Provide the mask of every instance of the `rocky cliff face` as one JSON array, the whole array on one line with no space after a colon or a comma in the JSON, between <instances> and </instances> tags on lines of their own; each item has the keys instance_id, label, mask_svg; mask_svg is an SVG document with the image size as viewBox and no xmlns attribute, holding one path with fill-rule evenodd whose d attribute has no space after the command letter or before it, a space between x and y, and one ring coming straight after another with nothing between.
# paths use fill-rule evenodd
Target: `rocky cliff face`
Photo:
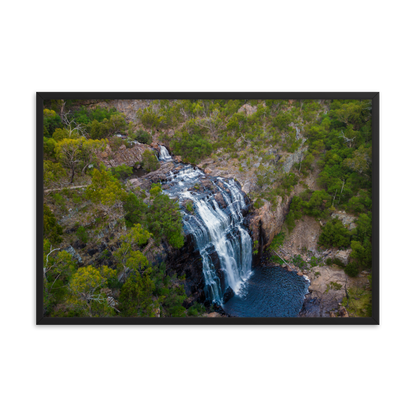
<instances>
[{"instance_id":1,"label":"rocky cliff face","mask_svg":"<svg viewBox=\"0 0 416 416\"><path fill-rule=\"evenodd\" d=\"M368 279L367 274L363 273L358 277L352 278L348 277L342 269L335 266L314 267L310 272L309 276L311 283L308 294L306 295L302 311L300 312L300 316L305 317L349 317L345 309L341 304L344 297L347 296L347 289L358 288L364 288L368 286Z\"/></svg>"}]
</instances>

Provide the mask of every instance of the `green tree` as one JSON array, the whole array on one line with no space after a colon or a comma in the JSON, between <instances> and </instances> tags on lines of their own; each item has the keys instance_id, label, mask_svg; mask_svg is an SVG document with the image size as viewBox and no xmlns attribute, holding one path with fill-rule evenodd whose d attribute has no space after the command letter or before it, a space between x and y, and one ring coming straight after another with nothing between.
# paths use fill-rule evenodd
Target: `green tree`
<instances>
[{"instance_id":1,"label":"green tree","mask_svg":"<svg viewBox=\"0 0 416 416\"><path fill-rule=\"evenodd\" d=\"M126 235L120 238L121 244L118 250L113 254L121 267L121 272L122 274L119 280L123 280L127 275L128 271L132 270L141 274L149 265L147 258L137 248L147 243L151 235L147 230L144 230L140 224L135 224Z\"/></svg>"},{"instance_id":2,"label":"green tree","mask_svg":"<svg viewBox=\"0 0 416 416\"><path fill-rule=\"evenodd\" d=\"M43 122L44 136L48 137L48 138L52 137L53 134L56 129L61 127L62 123L61 119L57 113L53 110L52 110L45 108L43 111Z\"/></svg>"},{"instance_id":3,"label":"green tree","mask_svg":"<svg viewBox=\"0 0 416 416\"><path fill-rule=\"evenodd\" d=\"M157 158L152 151L146 149L143 153L142 168L149 172L157 170L160 166L160 164Z\"/></svg>"},{"instance_id":4,"label":"green tree","mask_svg":"<svg viewBox=\"0 0 416 416\"><path fill-rule=\"evenodd\" d=\"M66 284L68 278L72 275L75 270L75 264L70 254L58 247L54 249L51 243L47 239L43 239L43 267L44 311L47 316L58 301L64 301L68 294Z\"/></svg>"},{"instance_id":5,"label":"green tree","mask_svg":"<svg viewBox=\"0 0 416 416\"><path fill-rule=\"evenodd\" d=\"M123 207L125 212L125 216L126 226L129 228L138 223L145 224L146 218L147 208L148 208L141 198L137 197L134 193L130 192L124 202Z\"/></svg>"},{"instance_id":6,"label":"green tree","mask_svg":"<svg viewBox=\"0 0 416 416\"><path fill-rule=\"evenodd\" d=\"M212 146L210 142L198 135L191 135L187 132L183 132L180 138L179 135L174 142L173 140L173 151L177 154L181 155L184 161L196 164L205 157L209 156L212 152Z\"/></svg>"},{"instance_id":7,"label":"green tree","mask_svg":"<svg viewBox=\"0 0 416 416\"><path fill-rule=\"evenodd\" d=\"M45 187L53 186L56 185L60 185L62 181L66 178L66 173L64 169L60 163L54 163L48 160L44 160L44 174L43 181Z\"/></svg>"},{"instance_id":8,"label":"green tree","mask_svg":"<svg viewBox=\"0 0 416 416\"><path fill-rule=\"evenodd\" d=\"M152 107L147 107L143 109L139 109L137 112L137 115L143 126L150 129L151 128L157 128L161 122L161 118L159 116L156 111L154 111Z\"/></svg>"},{"instance_id":9,"label":"green tree","mask_svg":"<svg viewBox=\"0 0 416 416\"><path fill-rule=\"evenodd\" d=\"M154 284L150 277L151 273L151 268L144 271L140 276L129 277L124 284L120 293L120 307L123 316L136 316L155 317L155 311L159 305L157 301L152 298L152 294L154 289Z\"/></svg>"},{"instance_id":10,"label":"green tree","mask_svg":"<svg viewBox=\"0 0 416 416\"><path fill-rule=\"evenodd\" d=\"M126 179L133 174L133 168L124 164L123 164L116 167L111 168L111 172L113 176L117 178L119 180L124 180Z\"/></svg>"},{"instance_id":11,"label":"green tree","mask_svg":"<svg viewBox=\"0 0 416 416\"><path fill-rule=\"evenodd\" d=\"M100 316L110 316L114 314L114 310L110 306L107 301L107 295L101 290L106 286L107 278L103 274L111 275L113 273L104 265L104 274L92 266L88 266L79 268L76 273L71 276L69 283L70 298L68 300L70 307L80 309L85 311L89 317Z\"/></svg>"},{"instance_id":12,"label":"green tree","mask_svg":"<svg viewBox=\"0 0 416 416\"><path fill-rule=\"evenodd\" d=\"M352 241L351 244L352 251L351 254L351 258L356 259L360 265L366 268L372 268L372 245L370 241L367 240L363 243L356 241Z\"/></svg>"},{"instance_id":13,"label":"green tree","mask_svg":"<svg viewBox=\"0 0 416 416\"><path fill-rule=\"evenodd\" d=\"M325 247L348 247L350 242L350 234L339 219L332 219L326 223L319 237L318 244Z\"/></svg>"},{"instance_id":14,"label":"green tree","mask_svg":"<svg viewBox=\"0 0 416 416\"><path fill-rule=\"evenodd\" d=\"M154 185L150 192L153 203L146 216L146 222L148 230L152 233L155 239L156 243L159 243L164 236L172 247L177 248L181 248L184 244L184 238L182 230L182 217L180 211L178 202L172 200L165 194L163 194L160 187L156 185Z\"/></svg>"},{"instance_id":15,"label":"green tree","mask_svg":"<svg viewBox=\"0 0 416 416\"><path fill-rule=\"evenodd\" d=\"M105 170L102 166L100 170L94 169L92 173L92 183L86 189L84 194L85 198L93 203L98 211L96 215L99 216L106 217L106 221L118 221L123 214L122 205L127 195L127 193L120 182L116 178L111 175L110 171Z\"/></svg>"},{"instance_id":16,"label":"green tree","mask_svg":"<svg viewBox=\"0 0 416 416\"><path fill-rule=\"evenodd\" d=\"M107 143L106 141L94 140L88 140L83 137L79 139L63 139L55 145L56 156L63 166L70 171L70 183L73 184L76 169L80 168L83 174L86 169L94 160L97 152L104 149Z\"/></svg>"},{"instance_id":17,"label":"green tree","mask_svg":"<svg viewBox=\"0 0 416 416\"><path fill-rule=\"evenodd\" d=\"M43 206L43 225L44 237L48 239L51 243L58 244L62 242L63 229L58 223L55 216L48 206L45 203Z\"/></svg>"}]
</instances>

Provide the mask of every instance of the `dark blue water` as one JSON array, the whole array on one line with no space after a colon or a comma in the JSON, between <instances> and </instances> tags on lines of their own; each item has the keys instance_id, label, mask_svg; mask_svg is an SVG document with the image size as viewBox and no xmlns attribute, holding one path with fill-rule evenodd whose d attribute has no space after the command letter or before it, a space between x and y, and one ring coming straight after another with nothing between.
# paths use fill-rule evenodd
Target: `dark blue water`
<instances>
[{"instance_id":1,"label":"dark blue water","mask_svg":"<svg viewBox=\"0 0 416 416\"><path fill-rule=\"evenodd\" d=\"M245 282L240 294L233 297L223 306L225 312L234 317L297 317L303 305L304 297L308 292L309 282L303 276L299 276L294 272L289 272L280 267L262 267L254 270L252 276Z\"/></svg>"}]
</instances>

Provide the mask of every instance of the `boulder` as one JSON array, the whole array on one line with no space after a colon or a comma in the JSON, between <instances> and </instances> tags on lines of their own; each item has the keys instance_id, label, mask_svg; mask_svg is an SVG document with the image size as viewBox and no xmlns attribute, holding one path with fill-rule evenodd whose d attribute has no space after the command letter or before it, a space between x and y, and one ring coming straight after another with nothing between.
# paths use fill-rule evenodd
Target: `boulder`
<instances>
[{"instance_id":1,"label":"boulder","mask_svg":"<svg viewBox=\"0 0 416 416\"><path fill-rule=\"evenodd\" d=\"M341 264L347 265L349 261L349 259L352 249L347 249L349 250L337 251L334 257L334 259L337 259L343 263Z\"/></svg>"},{"instance_id":2,"label":"boulder","mask_svg":"<svg viewBox=\"0 0 416 416\"><path fill-rule=\"evenodd\" d=\"M349 317L349 316L348 312L344 306L340 306L339 311L341 317L345 318Z\"/></svg>"},{"instance_id":3,"label":"boulder","mask_svg":"<svg viewBox=\"0 0 416 416\"><path fill-rule=\"evenodd\" d=\"M249 104L244 104L238 111L238 113L244 113L245 115L249 115L249 116L253 114L257 111L256 107L254 107Z\"/></svg>"},{"instance_id":4,"label":"boulder","mask_svg":"<svg viewBox=\"0 0 416 416\"><path fill-rule=\"evenodd\" d=\"M223 296L223 303L225 303L229 301L235 294L231 287L227 287L227 288Z\"/></svg>"},{"instance_id":5,"label":"boulder","mask_svg":"<svg viewBox=\"0 0 416 416\"><path fill-rule=\"evenodd\" d=\"M225 208L226 206L226 204L222 195L219 191L218 193L215 194L215 199L221 208Z\"/></svg>"},{"instance_id":6,"label":"boulder","mask_svg":"<svg viewBox=\"0 0 416 416\"><path fill-rule=\"evenodd\" d=\"M210 318L219 318L223 317L218 313L216 312L212 312L207 315Z\"/></svg>"}]
</instances>

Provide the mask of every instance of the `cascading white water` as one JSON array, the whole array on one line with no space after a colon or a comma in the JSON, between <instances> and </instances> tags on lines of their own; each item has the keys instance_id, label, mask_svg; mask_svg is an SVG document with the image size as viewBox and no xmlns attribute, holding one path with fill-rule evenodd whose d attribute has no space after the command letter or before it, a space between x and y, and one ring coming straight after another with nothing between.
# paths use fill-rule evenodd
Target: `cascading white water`
<instances>
[{"instance_id":1,"label":"cascading white water","mask_svg":"<svg viewBox=\"0 0 416 416\"><path fill-rule=\"evenodd\" d=\"M159 160L162 161L170 161L172 158L169 153L167 149L162 145L160 145Z\"/></svg>"},{"instance_id":2,"label":"cascading white water","mask_svg":"<svg viewBox=\"0 0 416 416\"><path fill-rule=\"evenodd\" d=\"M193 212L183 209L183 221L185 232L192 234L202 259L206 293L210 300L217 303L222 303L224 293L229 286L237 296L244 282L250 277L252 260L252 239L243 225L243 216L242 211L246 206L242 192L233 179L210 178L210 190L206 192L195 192L194 185L202 179L206 179L204 172L197 168L185 164L182 169L170 172L168 180L170 186L165 192L170 196L179 198L180 203L192 201ZM166 149L162 145L159 159L164 161L172 159ZM225 204L221 208L215 198L215 194L221 194ZM167 160L165 152L169 158Z\"/></svg>"}]
</instances>

